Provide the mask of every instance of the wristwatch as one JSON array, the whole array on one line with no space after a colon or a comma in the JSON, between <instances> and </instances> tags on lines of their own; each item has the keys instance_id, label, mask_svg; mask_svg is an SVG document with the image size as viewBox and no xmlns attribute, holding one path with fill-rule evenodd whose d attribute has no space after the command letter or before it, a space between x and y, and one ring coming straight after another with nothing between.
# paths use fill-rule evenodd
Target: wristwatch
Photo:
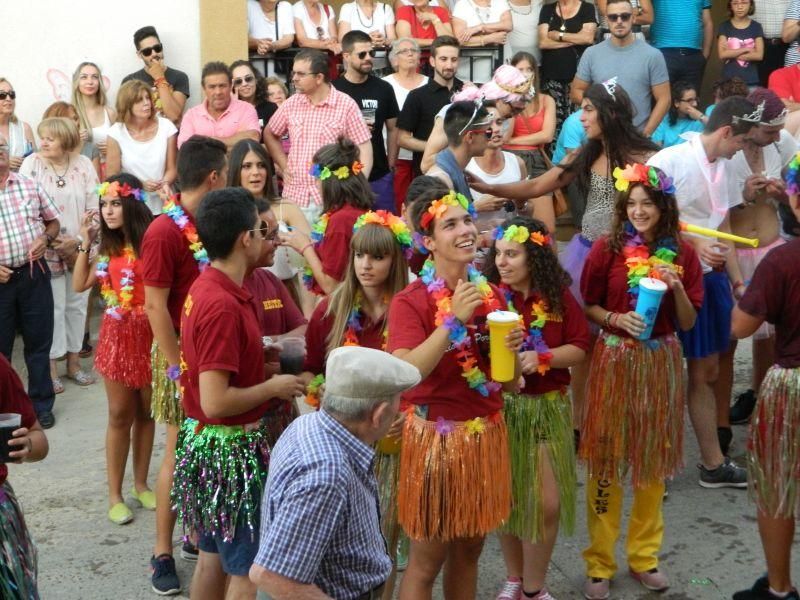
<instances>
[{"instance_id":1,"label":"wristwatch","mask_svg":"<svg viewBox=\"0 0 800 600\"><path fill-rule=\"evenodd\" d=\"M84 245L84 238L80 235L75 235L77 242L78 240L77 251L79 252L88 254L89 250L84 248L83 243Z\"/></svg>"},{"instance_id":2,"label":"wristwatch","mask_svg":"<svg viewBox=\"0 0 800 600\"><path fill-rule=\"evenodd\" d=\"M559 32L559 40L560 42L563 41L564 32Z\"/></svg>"}]
</instances>

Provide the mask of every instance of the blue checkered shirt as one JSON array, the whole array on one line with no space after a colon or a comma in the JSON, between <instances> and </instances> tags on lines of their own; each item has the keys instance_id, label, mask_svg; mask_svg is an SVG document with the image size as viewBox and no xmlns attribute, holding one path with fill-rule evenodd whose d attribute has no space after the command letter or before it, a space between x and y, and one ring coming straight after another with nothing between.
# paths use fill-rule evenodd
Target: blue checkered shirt
<instances>
[{"instance_id":1,"label":"blue checkered shirt","mask_svg":"<svg viewBox=\"0 0 800 600\"><path fill-rule=\"evenodd\" d=\"M260 546L254 562L267 570L302 583L315 585L337 600L354 599L383 583L391 572L391 562L380 530L377 485L373 472L374 450L354 436L325 411L321 411L298 418L285 430L272 452L267 483L262 503Z\"/></svg>"}]
</instances>

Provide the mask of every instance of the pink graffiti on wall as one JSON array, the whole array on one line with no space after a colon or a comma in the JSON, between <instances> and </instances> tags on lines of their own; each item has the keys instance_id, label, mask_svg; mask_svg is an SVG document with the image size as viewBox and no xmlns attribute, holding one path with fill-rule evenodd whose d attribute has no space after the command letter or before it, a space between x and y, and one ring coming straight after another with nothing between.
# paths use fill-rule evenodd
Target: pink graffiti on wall
<instances>
[{"instance_id":1,"label":"pink graffiti on wall","mask_svg":"<svg viewBox=\"0 0 800 600\"><path fill-rule=\"evenodd\" d=\"M72 94L72 78L59 69L52 68L47 70L47 79L52 91L52 95L55 100L67 102L71 102ZM102 78L104 86L107 91L110 89L110 81L108 77L104 76Z\"/></svg>"}]
</instances>

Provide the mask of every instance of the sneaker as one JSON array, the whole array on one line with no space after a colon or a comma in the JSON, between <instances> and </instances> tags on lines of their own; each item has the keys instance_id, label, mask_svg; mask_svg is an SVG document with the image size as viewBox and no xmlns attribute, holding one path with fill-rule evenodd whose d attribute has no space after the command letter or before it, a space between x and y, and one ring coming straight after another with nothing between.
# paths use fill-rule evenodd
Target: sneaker
<instances>
[{"instance_id":1,"label":"sneaker","mask_svg":"<svg viewBox=\"0 0 800 600\"><path fill-rule=\"evenodd\" d=\"M43 411L37 417L40 424L43 429L48 429L52 428L55 424L55 417L51 411Z\"/></svg>"},{"instance_id":2,"label":"sneaker","mask_svg":"<svg viewBox=\"0 0 800 600\"><path fill-rule=\"evenodd\" d=\"M514 577L509 577L504 583L495 600L520 600L522 589L522 582L520 578Z\"/></svg>"},{"instance_id":3,"label":"sneaker","mask_svg":"<svg viewBox=\"0 0 800 600\"><path fill-rule=\"evenodd\" d=\"M594 577L588 577L584 586L584 597L588 600L607 600L610 596L610 581L606 579Z\"/></svg>"},{"instance_id":4,"label":"sneaker","mask_svg":"<svg viewBox=\"0 0 800 600\"><path fill-rule=\"evenodd\" d=\"M174 558L168 554L162 554L157 557L151 557L151 567L153 571L151 581L152 589L156 594L164 596L180 594L181 589L176 570Z\"/></svg>"},{"instance_id":5,"label":"sneaker","mask_svg":"<svg viewBox=\"0 0 800 600\"><path fill-rule=\"evenodd\" d=\"M708 488L721 488L725 487L740 488L747 488L747 473L745 469L738 466L729 458L725 457L723 463L713 470L706 469L702 464L697 464L700 471L699 485L703 487Z\"/></svg>"},{"instance_id":6,"label":"sneaker","mask_svg":"<svg viewBox=\"0 0 800 600\"><path fill-rule=\"evenodd\" d=\"M732 597L735 600L800 600L797 589L793 589L785 596L778 596L771 592L768 582L767 577L764 576L756 580L752 588L734 593Z\"/></svg>"},{"instance_id":7,"label":"sneaker","mask_svg":"<svg viewBox=\"0 0 800 600\"><path fill-rule=\"evenodd\" d=\"M757 397L754 390L750 389L736 397L735 403L731 407L729 411L730 424L744 424L748 423L756 403Z\"/></svg>"},{"instance_id":8,"label":"sneaker","mask_svg":"<svg viewBox=\"0 0 800 600\"><path fill-rule=\"evenodd\" d=\"M724 456L728 456L730 451L731 443L733 438L732 429L729 427L717 427L717 431L718 439L721 451Z\"/></svg>"},{"instance_id":9,"label":"sneaker","mask_svg":"<svg viewBox=\"0 0 800 600\"><path fill-rule=\"evenodd\" d=\"M530 598L530 600L556 600L548 591L546 588L542 588L536 595ZM523 592L520 596L520 600L529 600L529 597L524 595Z\"/></svg>"},{"instance_id":10,"label":"sneaker","mask_svg":"<svg viewBox=\"0 0 800 600\"><path fill-rule=\"evenodd\" d=\"M669 583L667 577L661 572L656 567L647 571L637 573L632 570L629 572L632 578L642 584L642 586L651 591L662 592L669 588Z\"/></svg>"},{"instance_id":11,"label":"sneaker","mask_svg":"<svg viewBox=\"0 0 800 600\"><path fill-rule=\"evenodd\" d=\"M188 539L183 542L181 549L180 555L183 560L191 562L195 562L198 560L199 552L198 547L193 544Z\"/></svg>"}]
</instances>

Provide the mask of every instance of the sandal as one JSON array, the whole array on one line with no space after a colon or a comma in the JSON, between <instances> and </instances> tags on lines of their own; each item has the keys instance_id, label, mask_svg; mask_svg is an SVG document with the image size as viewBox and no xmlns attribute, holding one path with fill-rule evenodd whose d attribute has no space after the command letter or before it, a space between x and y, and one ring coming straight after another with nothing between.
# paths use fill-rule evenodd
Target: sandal
<instances>
[{"instance_id":1,"label":"sandal","mask_svg":"<svg viewBox=\"0 0 800 600\"><path fill-rule=\"evenodd\" d=\"M65 390L63 383L59 377L52 378L52 383L54 394L62 394Z\"/></svg>"},{"instance_id":2,"label":"sandal","mask_svg":"<svg viewBox=\"0 0 800 600\"><path fill-rule=\"evenodd\" d=\"M71 379L81 387L85 387L91 385L95 383L95 378L81 369L80 369L75 372L66 376Z\"/></svg>"}]
</instances>

